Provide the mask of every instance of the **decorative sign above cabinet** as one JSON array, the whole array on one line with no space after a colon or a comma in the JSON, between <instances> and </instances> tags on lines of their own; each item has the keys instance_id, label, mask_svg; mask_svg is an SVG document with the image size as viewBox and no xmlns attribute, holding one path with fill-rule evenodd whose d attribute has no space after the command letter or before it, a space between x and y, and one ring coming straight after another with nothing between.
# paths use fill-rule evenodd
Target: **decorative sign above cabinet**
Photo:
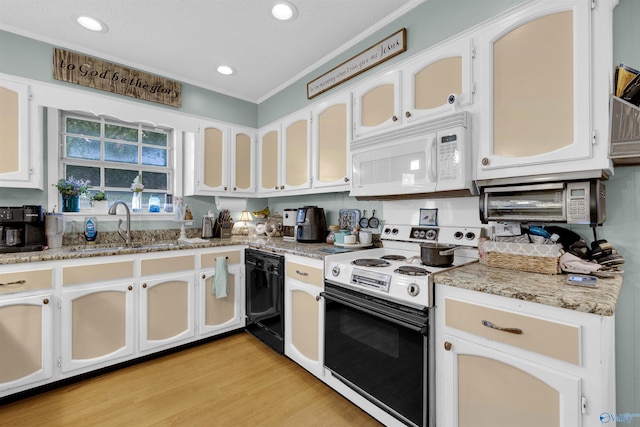
<instances>
[{"instance_id":1,"label":"decorative sign above cabinet","mask_svg":"<svg viewBox=\"0 0 640 427\"><path fill-rule=\"evenodd\" d=\"M377 65L390 59L406 50L406 29L402 28L401 30L379 42L317 78L307 84L307 98L310 99L344 82Z\"/></svg>"},{"instance_id":2,"label":"decorative sign above cabinet","mask_svg":"<svg viewBox=\"0 0 640 427\"><path fill-rule=\"evenodd\" d=\"M159 103L175 107L181 107L181 83L129 68L106 62L96 58L60 49L54 47L53 60L53 75L54 79L102 90L147 101Z\"/></svg>"}]
</instances>

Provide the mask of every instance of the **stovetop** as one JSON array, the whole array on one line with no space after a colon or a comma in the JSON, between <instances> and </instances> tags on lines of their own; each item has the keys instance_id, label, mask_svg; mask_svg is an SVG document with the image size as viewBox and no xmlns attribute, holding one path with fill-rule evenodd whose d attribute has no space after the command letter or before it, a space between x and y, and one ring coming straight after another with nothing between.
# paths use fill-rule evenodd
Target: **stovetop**
<instances>
[{"instance_id":1,"label":"stovetop","mask_svg":"<svg viewBox=\"0 0 640 427\"><path fill-rule=\"evenodd\" d=\"M423 227L403 225L389 225L384 227L381 237L383 248L374 248L327 256L325 260L325 279L335 284L374 296L421 309L433 306L433 279L431 274L477 260L477 243L481 233L481 228L450 227ZM468 247L454 252L454 262L451 266L434 267L421 264L420 244L426 242L444 244L452 244Z\"/></svg>"}]
</instances>

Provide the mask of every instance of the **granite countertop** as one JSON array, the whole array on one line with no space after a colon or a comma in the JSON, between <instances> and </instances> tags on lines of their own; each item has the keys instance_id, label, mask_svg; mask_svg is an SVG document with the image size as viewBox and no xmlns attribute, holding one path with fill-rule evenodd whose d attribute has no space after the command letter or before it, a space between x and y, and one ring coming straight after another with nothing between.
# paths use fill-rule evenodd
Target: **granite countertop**
<instances>
[{"instance_id":1,"label":"granite countertop","mask_svg":"<svg viewBox=\"0 0 640 427\"><path fill-rule=\"evenodd\" d=\"M517 299L604 316L610 316L614 314L617 301L623 281L622 275L611 278L598 278L596 288L590 288L566 284L567 274L550 275L517 271L492 267L476 262L434 274L434 283Z\"/></svg>"},{"instance_id":2,"label":"granite countertop","mask_svg":"<svg viewBox=\"0 0 640 427\"><path fill-rule=\"evenodd\" d=\"M229 238L218 238L210 239L205 242L180 243L176 240L151 242L147 241L128 248L121 243L115 243L88 245L65 246L55 249L47 249L40 251L0 254L0 265L75 259L102 256L108 256L155 252L222 247L226 246L243 245L258 249L281 254L288 253L322 260L326 256L338 252L349 251L330 244L322 243L305 243L284 241L281 237L269 238L265 236L233 236Z\"/></svg>"}]
</instances>

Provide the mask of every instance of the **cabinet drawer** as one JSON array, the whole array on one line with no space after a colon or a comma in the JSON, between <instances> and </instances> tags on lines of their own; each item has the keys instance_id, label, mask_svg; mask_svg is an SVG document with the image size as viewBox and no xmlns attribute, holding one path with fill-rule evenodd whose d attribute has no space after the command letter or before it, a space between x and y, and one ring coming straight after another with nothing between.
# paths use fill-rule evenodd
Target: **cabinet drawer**
<instances>
[{"instance_id":1,"label":"cabinet drawer","mask_svg":"<svg viewBox=\"0 0 640 427\"><path fill-rule=\"evenodd\" d=\"M233 251L228 251L215 253L203 254L201 256L201 268L216 268L216 258L221 256L227 257L227 264L239 264L241 261L241 252L237 250Z\"/></svg>"},{"instance_id":2,"label":"cabinet drawer","mask_svg":"<svg viewBox=\"0 0 640 427\"><path fill-rule=\"evenodd\" d=\"M63 270L63 286L74 285L99 281L120 280L131 280L134 275L133 261L125 261L123 262L106 263L64 267Z\"/></svg>"},{"instance_id":3,"label":"cabinet drawer","mask_svg":"<svg viewBox=\"0 0 640 427\"><path fill-rule=\"evenodd\" d=\"M43 269L41 270L24 271L14 272L0 273L0 294L20 292L38 289L52 288L52 269Z\"/></svg>"},{"instance_id":4,"label":"cabinet drawer","mask_svg":"<svg viewBox=\"0 0 640 427\"><path fill-rule=\"evenodd\" d=\"M195 260L194 256L191 255L187 256L179 256L167 258L149 259L142 260L141 265L141 275L143 276L175 272L189 270L193 270L195 267Z\"/></svg>"},{"instance_id":5,"label":"cabinet drawer","mask_svg":"<svg viewBox=\"0 0 640 427\"><path fill-rule=\"evenodd\" d=\"M323 270L313 267L297 263L290 261L286 261L285 265L286 277L289 278L298 280L303 282L321 287L323 286Z\"/></svg>"},{"instance_id":6,"label":"cabinet drawer","mask_svg":"<svg viewBox=\"0 0 640 427\"><path fill-rule=\"evenodd\" d=\"M578 365L580 361L580 326L550 321L460 301L455 299L445 298L445 325L480 336Z\"/></svg>"}]
</instances>

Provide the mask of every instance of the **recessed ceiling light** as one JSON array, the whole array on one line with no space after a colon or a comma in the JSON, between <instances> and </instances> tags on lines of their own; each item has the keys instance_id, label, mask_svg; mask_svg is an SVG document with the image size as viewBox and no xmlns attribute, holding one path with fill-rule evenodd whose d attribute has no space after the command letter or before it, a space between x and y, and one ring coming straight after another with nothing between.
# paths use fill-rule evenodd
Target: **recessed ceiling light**
<instances>
[{"instance_id":1,"label":"recessed ceiling light","mask_svg":"<svg viewBox=\"0 0 640 427\"><path fill-rule=\"evenodd\" d=\"M224 65L222 65L217 67L217 71L221 74L226 75L231 75L236 73L236 71L233 67Z\"/></svg>"},{"instance_id":2,"label":"recessed ceiling light","mask_svg":"<svg viewBox=\"0 0 640 427\"><path fill-rule=\"evenodd\" d=\"M77 16L77 21L80 25L89 30L97 32L107 32L108 28L106 24L98 19L92 17L86 16Z\"/></svg>"},{"instance_id":3,"label":"recessed ceiling light","mask_svg":"<svg viewBox=\"0 0 640 427\"><path fill-rule=\"evenodd\" d=\"M284 1L276 2L272 8L272 14L276 19L281 20L290 20L296 17L297 13L297 9L291 3Z\"/></svg>"}]
</instances>

